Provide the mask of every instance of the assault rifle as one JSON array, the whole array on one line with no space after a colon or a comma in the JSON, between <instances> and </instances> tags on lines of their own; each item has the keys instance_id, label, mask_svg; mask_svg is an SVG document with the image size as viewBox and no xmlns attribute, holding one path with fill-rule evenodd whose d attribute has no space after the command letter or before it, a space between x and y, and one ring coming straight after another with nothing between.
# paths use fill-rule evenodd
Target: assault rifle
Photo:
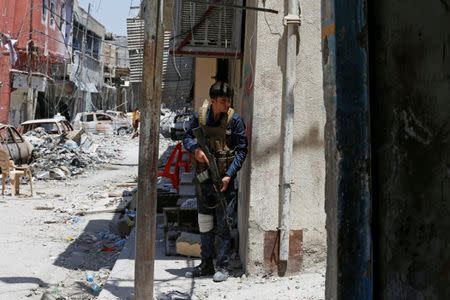
<instances>
[{"instance_id":1,"label":"assault rifle","mask_svg":"<svg viewBox=\"0 0 450 300\"><path fill-rule=\"evenodd\" d=\"M209 162L208 169L201 173L197 174L195 181L200 184L204 182L210 178L212 182L214 189L214 193L215 197L224 210L224 217L227 224L231 230L232 219L228 216L227 211L227 200L224 194L220 191L223 184L222 180L222 176L220 175L215 156L211 152L208 146L203 128L200 126L192 130L196 138L198 143L205 154Z\"/></svg>"}]
</instances>

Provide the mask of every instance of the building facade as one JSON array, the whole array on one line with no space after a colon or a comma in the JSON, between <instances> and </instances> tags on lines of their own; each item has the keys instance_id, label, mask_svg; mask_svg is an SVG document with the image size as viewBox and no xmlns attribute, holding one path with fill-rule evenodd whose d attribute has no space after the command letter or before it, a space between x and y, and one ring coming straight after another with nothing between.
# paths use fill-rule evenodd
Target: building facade
<instances>
[{"instance_id":1,"label":"building facade","mask_svg":"<svg viewBox=\"0 0 450 300\"><path fill-rule=\"evenodd\" d=\"M278 229L280 225L280 175L281 165L283 76L285 72L286 40L286 27L282 24L287 9L282 1L245 1L225 1L216 6L205 3L193 4L186 1L176 1L174 6L173 16L174 22L165 26L174 31L175 40L172 52L175 56L189 56L195 58L193 95L194 107L198 108L208 96L209 86L216 80L228 81L235 88L234 108L244 119L250 146L248 156L239 176L239 208L240 256L248 274L273 273L277 271L278 243ZM325 203L325 152L324 133L326 113L323 99L321 37L321 10L320 1L307 0L296 3L301 7L301 21L295 66L296 79L294 85L294 113L291 197L289 212L290 245L288 265L288 273L299 273L303 265L325 260L326 256Z\"/></svg>"},{"instance_id":2,"label":"building facade","mask_svg":"<svg viewBox=\"0 0 450 300\"><path fill-rule=\"evenodd\" d=\"M39 1L23 0L7 1L0 19L0 33L2 34L3 46L1 50L4 55L0 57L0 80L2 84L0 91L0 122L16 124L28 119L33 119L40 105L46 101L45 92L50 84L54 83L54 78L58 78L60 70L57 66L69 64L70 54L73 4L72 0L45 0Z\"/></svg>"},{"instance_id":3,"label":"building facade","mask_svg":"<svg viewBox=\"0 0 450 300\"><path fill-rule=\"evenodd\" d=\"M71 68L70 73L70 80L75 84L76 88L71 105L71 114L74 116L77 112L98 110L95 104L99 102L101 90L104 84L104 68L103 63L104 55L103 50L106 31L105 26L90 15L90 11L80 7L77 0L75 0L73 24L73 51Z\"/></svg>"}]
</instances>

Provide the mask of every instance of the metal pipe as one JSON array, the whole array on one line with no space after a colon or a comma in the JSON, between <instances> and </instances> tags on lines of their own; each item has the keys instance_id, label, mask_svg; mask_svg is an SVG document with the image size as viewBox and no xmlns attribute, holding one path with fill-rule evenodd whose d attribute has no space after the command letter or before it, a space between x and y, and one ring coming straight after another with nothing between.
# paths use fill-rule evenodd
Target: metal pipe
<instances>
[{"instance_id":1,"label":"metal pipe","mask_svg":"<svg viewBox=\"0 0 450 300\"><path fill-rule=\"evenodd\" d=\"M296 79L296 62L298 35L298 28L300 24L300 20L298 8L298 0L286 0L287 11L283 20L285 28L286 36L285 69L283 76L282 122L282 147L280 173L280 194L279 205L280 209L279 218L279 225L280 243L279 254L280 266L279 271L280 275L284 275L287 264L289 252L290 213L289 215L292 183L292 176L291 172L292 168L293 139L294 109L294 96L293 92Z\"/></svg>"}]
</instances>

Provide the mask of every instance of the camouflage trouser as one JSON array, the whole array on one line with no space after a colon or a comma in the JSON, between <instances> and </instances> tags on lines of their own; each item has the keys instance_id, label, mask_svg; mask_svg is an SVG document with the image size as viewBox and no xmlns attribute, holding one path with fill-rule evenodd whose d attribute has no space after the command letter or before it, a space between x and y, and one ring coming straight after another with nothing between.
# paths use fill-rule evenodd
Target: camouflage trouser
<instances>
[{"instance_id":1,"label":"camouflage trouser","mask_svg":"<svg viewBox=\"0 0 450 300\"><path fill-rule=\"evenodd\" d=\"M214 216L214 227L210 232L200 233L201 239L201 253L202 259L213 259L217 251L217 256L216 265L219 267L227 267L229 262L229 254L231 243L231 239L229 227L225 219L225 212L222 205L219 204L215 198L214 188L210 180L200 184L201 193L198 196L198 213L208 215ZM234 180L232 179L227 190L224 194L227 201L227 205L226 212L228 217L232 220L231 225L235 227L237 220L236 191L234 185ZM214 244L216 235L218 239L218 249L215 249ZM215 208L211 207L217 204Z\"/></svg>"}]
</instances>

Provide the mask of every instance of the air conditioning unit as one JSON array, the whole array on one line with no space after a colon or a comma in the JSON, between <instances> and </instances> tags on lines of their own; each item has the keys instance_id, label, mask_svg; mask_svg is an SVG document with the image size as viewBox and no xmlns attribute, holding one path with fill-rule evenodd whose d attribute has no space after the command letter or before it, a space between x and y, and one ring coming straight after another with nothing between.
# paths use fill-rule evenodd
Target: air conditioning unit
<instances>
[{"instance_id":1,"label":"air conditioning unit","mask_svg":"<svg viewBox=\"0 0 450 300\"><path fill-rule=\"evenodd\" d=\"M180 55L219 57L240 57L242 52L241 47L242 21L242 9L234 7L237 6L242 6L242 0L204 0L200 1L192 0L180 0L174 2L174 22L173 26L174 36L171 47L171 52Z\"/></svg>"}]
</instances>

